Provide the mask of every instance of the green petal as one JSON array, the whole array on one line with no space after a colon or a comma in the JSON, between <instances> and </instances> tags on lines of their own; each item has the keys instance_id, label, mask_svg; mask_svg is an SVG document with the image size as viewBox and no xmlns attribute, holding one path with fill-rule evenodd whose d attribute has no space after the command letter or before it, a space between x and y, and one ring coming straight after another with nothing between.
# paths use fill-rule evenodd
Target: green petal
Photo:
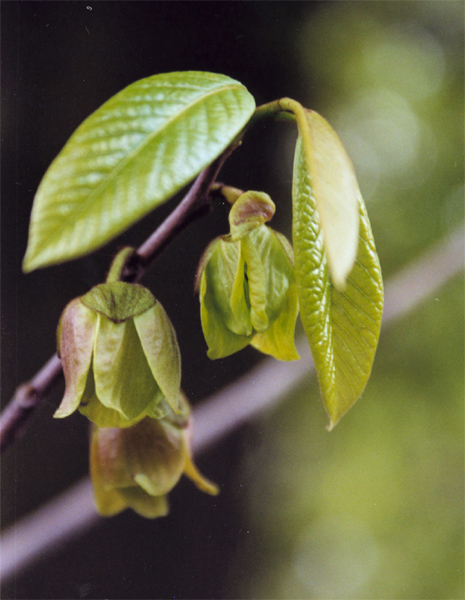
<instances>
[{"instance_id":1,"label":"green petal","mask_svg":"<svg viewBox=\"0 0 465 600\"><path fill-rule=\"evenodd\" d=\"M247 265L247 269L252 320L256 332L264 332L281 312L290 286L295 281L294 270L291 258L292 252L290 245L284 237L266 226L261 226L241 240L242 247Z\"/></svg>"},{"instance_id":2,"label":"green petal","mask_svg":"<svg viewBox=\"0 0 465 600\"><path fill-rule=\"evenodd\" d=\"M64 397L54 416L58 418L66 417L75 411L78 407L84 392L91 363L94 335L97 324L97 315L82 304L79 299L74 299L66 308L61 319L60 329L60 351L66 385Z\"/></svg>"},{"instance_id":3,"label":"green petal","mask_svg":"<svg viewBox=\"0 0 465 600\"><path fill-rule=\"evenodd\" d=\"M212 257L206 268L207 281L218 310L221 314L227 328L239 336L249 336L252 332L252 326L249 311L244 292L244 262L241 257L241 249L240 242L234 242L220 239L217 251Z\"/></svg>"},{"instance_id":4,"label":"green petal","mask_svg":"<svg viewBox=\"0 0 465 600\"><path fill-rule=\"evenodd\" d=\"M120 281L114 281L97 285L81 298L81 302L89 308L98 312L116 323L121 322L140 314L152 307L156 302L156 300L149 290L142 286L137 284L131 284Z\"/></svg>"},{"instance_id":5,"label":"green petal","mask_svg":"<svg viewBox=\"0 0 465 600\"><path fill-rule=\"evenodd\" d=\"M233 333L225 324L223 314L218 308L218 304L207 281L207 276L205 270L201 277L200 290L201 320L203 333L209 349L207 354L210 359L216 359L228 356L244 348L250 342L251 336L243 336Z\"/></svg>"},{"instance_id":6,"label":"green petal","mask_svg":"<svg viewBox=\"0 0 465 600\"><path fill-rule=\"evenodd\" d=\"M112 429L101 429L93 427L91 432L90 455L90 474L93 487L94 501L97 509L100 514L104 516L112 516L120 512L126 508L127 504L116 491L105 479L106 472L111 466L111 460L107 460L114 454L115 432L118 430Z\"/></svg>"},{"instance_id":7,"label":"green petal","mask_svg":"<svg viewBox=\"0 0 465 600\"><path fill-rule=\"evenodd\" d=\"M233 242L219 238L204 270L209 295L212 302L225 327L235 334L242 336L252 335L252 326L250 320L249 312L244 292L244 265L240 255L240 242Z\"/></svg>"},{"instance_id":8,"label":"green petal","mask_svg":"<svg viewBox=\"0 0 465 600\"><path fill-rule=\"evenodd\" d=\"M99 314L98 319L98 326L94 348L93 370L95 379L96 395L103 405L118 411L128 420L135 419L144 413L150 403L156 403L160 398L160 390L153 376L146 359L133 320L129 320L122 323L115 323Z\"/></svg>"},{"instance_id":9,"label":"green petal","mask_svg":"<svg viewBox=\"0 0 465 600\"><path fill-rule=\"evenodd\" d=\"M206 478L200 473L192 460L189 455L187 455L186 464L185 463L184 473L196 486L200 490L206 493L214 496L219 494L219 489L217 485L210 481Z\"/></svg>"},{"instance_id":10,"label":"green petal","mask_svg":"<svg viewBox=\"0 0 465 600\"><path fill-rule=\"evenodd\" d=\"M266 267L267 277L267 312L270 322L274 321L281 312L286 301L289 288L294 284L295 280L294 268L292 258L292 249L286 238L282 235L267 227L268 233L268 237L267 244L259 249Z\"/></svg>"},{"instance_id":11,"label":"green petal","mask_svg":"<svg viewBox=\"0 0 465 600\"><path fill-rule=\"evenodd\" d=\"M134 485L133 475L130 468L127 458L126 446L127 434L132 429L106 428L101 428L92 426L90 458L91 458L91 474L94 480L98 480L98 484L101 489L109 490Z\"/></svg>"},{"instance_id":12,"label":"green petal","mask_svg":"<svg viewBox=\"0 0 465 600\"><path fill-rule=\"evenodd\" d=\"M275 205L269 196L263 192L248 191L240 196L235 202L232 207L229 214L230 231L232 240L236 241L241 239L257 227L271 219L275 212Z\"/></svg>"},{"instance_id":13,"label":"green petal","mask_svg":"<svg viewBox=\"0 0 465 600\"><path fill-rule=\"evenodd\" d=\"M294 266L294 251L292 246L288 239L282 234L278 231L272 230L274 234L280 243L293 269Z\"/></svg>"},{"instance_id":14,"label":"green petal","mask_svg":"<svg viewBox=\"0 0 465 600\"><path fill-rule=\"evenodd\" d=\"M181 358L175 331L162 305L158 302L152 308L134 318L134 322L146 360L151 370L152 375L161 391L175 412L179 410L179 402L181 375Z\"/></svg>"},{"instance_id":15,"label":"green petal","mask_svg":"<svg viewBox=\"0 0 465 600\"><path fill-rule=\"evenodd\" d=\"M120 428L129 427L135 424L146 416L148 409L133 419L128 420L120 411L104 406L97 397L95 391L95 385L93 372L91 368L88 376L86 388L79 406L79 412L100 428Z\"/></svg>"},{"instance_id":16,"label":"green petal","mask_svg":"<svg viewBox=\"0 0 465 600\"><path fill-rule=\"evenodd\" d=\"M251 321L250 308L248 301L248 287L245 275L245 261L242 253L239 253L237 264L236 272L230 298L230 307L234 316L235 321L230 323L232 331L240 335L250 336L253 330Z\"/></svg>"},{"instance_id":17,"label":"green petal","mask_svg":"<svg viewBox=\"0 0 465 600\"><path fill-rule=\"evenodd\" d=\"M163 496L159 496L155 497L148 494L142 489L139 487L132 487L118 490L118 494L127 506L143 517L150 519L167 516L169 513L169 506L167 498Z\"/></svg>"},{"instance_id":18,"label":"green petal","mask_svg":"<svg viewBox=\"0 0 465 600\"><path fill-rule=\"evenodd\" d=\"M267 240L263 243L264 253L261 253L259 248L261 240L268 237L266 226L262 225L245 237L241 239L241 251L244 257L247 268L248 287L249 293L251 319L254 330L259 332L264 330L268 327L269 323L266 307L267 307L267 273L264 264L268 248Z\"/></svg>"},{"instance_id":19,"label":"green petal","mask_svg":"<svg viewBox=\"0 0 465 600\"><path fill-rule=\"evenodd\" d=\"M126 455L129 467L135 482L151 496L160 496L166 494L172 490L179 480L183 472L186 459L187 450L184 430L177 428L162 420L145 419L132 429L124 430Z\"/></svg>"},{"instance_id":20,"label":"green petal","mask_svg":"<svg viewBox=\"0 0 465 600\"><path fill-rule=\"evenodd\" d=\"M251 345L260 351L273 356L274 358L285 361L298 360L300 357L295 347L295 326L299 311L297 296L297 292L295 282L290 287L286 295L286 301L279 316L264 333L256 334L253 338Z\"/></svg>"}]
</instances>

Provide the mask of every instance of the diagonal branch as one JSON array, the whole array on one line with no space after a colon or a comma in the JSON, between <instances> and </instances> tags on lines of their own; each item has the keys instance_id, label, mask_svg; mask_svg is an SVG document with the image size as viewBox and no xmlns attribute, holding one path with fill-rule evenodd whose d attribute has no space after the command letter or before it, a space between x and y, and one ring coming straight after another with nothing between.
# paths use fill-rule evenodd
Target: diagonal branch
<instances>
[{"instance_id":1,"label":"diagonal branch","mask_svg":"<svg viewBox=\"0 0 465 600\"><path fill-rule=\"evenodd\" d=\"M266 359L240 379L207 399L194 409L194 453L200 453L242 425L273 407L305 377L309 378L313 373L314 369L307 343L302 338L297 345L303 360L288 363ZM27 567L75 535L84 533L90 528L103 520L96 512L93 505L91 483L86 477L3 533L0 548L2 559L2 583L16 575ZM460 228L446 240L427 252L387 282L384 327L413 310L463 269L464 230Z\"/></svg>"}]
</instances>

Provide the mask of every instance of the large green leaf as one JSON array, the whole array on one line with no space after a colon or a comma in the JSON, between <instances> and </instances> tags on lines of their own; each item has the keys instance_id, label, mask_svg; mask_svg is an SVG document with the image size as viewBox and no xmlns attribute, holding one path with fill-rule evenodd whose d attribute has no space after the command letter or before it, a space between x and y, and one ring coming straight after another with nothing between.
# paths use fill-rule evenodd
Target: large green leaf
<instances>
[{"instance_id":1,"label":"large green leaf","mask_svg":"<svg viewBox=\"0 0 465 600\"><path fill-rule=\"evenodd\" d=\"M339 137L326 120L316 112L305 109L296 101L286 98L279 101L281 107L294 113L297 123L307 170L311 183L312 193L319 216L320 225L324 238L326 255L332 281L338 289L344 289L346 278L352 269L356 257L358 242L358 199L360 192L352 164Z\"/></svg>"},{"instance_id":2,"label":"large green leaf","mask_svg":"<svg viewBox=\"0 0 465 600\"><path fill-rule=\"evenodd\" d=\"M239 82L222 75L199 72L177 72L152 76L133 83L110 99L79 126L47 171L38 189L32 212L28 246L23 266L25 272L82 256L103 245L176 193L224 150L245 125L256 107L253 98Z\"/></svg>"},{"instance_id":3,"label":"large green leaf","mask_svg":"<svg viewBox=\"0 0 465 600\"><path fill-rule=\"evenodd\" d=\"M359 233L358 250L354 266L347 279L344 291L336 289L330 280L327 258L318 214L300 138L297 144L294 168L293 199L293 231L296 277L302 321L308 338L314 359L325 407L330 419L329 429L331 429L360 396L364 389L370 374L379 336L383 305L383 288L381 271L366 210L362 197L358 196L359 210Z\"/></svg>"}]
</instances>

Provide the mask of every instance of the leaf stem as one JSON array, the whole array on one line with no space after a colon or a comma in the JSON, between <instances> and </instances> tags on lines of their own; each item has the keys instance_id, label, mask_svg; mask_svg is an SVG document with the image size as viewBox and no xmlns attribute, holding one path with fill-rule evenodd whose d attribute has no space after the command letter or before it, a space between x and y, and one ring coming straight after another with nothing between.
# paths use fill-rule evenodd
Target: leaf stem
<instances>
[{"instance_id":1,"label":"leaf stem","mask_svg":"<svg viewBox=\"0 0 465 600\"><path fill-rule=\"evenodd\" d=\"M285 97L257 107L248 125L252 125L263 119L272 118L279 120L284 120L296 122L304 145L306 157L311 155L311 136L307 121L306 113L312 111L304 108L298 101Z\"/></svg>"},{"instance_id":2,"label":"leaf stem","mask_svg":"<svg viewBox=\"0 0 465 600\"><path fill-rule=\"evenodd\" d=\"M130 282L138 281L143 275L154 260L177 235L194 220L208 212L210 204L209 191L224 163L241 142L239 141L230 146L212 163L200 173L182 201L157 229L136 251L125 249L116 257L118 264L113 263L108 275L111 281L114 277ZM0 452L2 452L20 437L28 420L61 375L62 371L61 361L55 353L30 381L20 385L0 416Z\"/></svg>"},{"instance_id":3,"label":"leaf stem","mask_svg":"<svg viewBox=\"0 0 465 600\"><path fill-rule=\"evenodd\" d=\"M243 190L217 182L215 182L210 189L211 195L216 194L224 200L226 200L229 204L233 205L236 201L244 192Z\"/></svg>"},{"instance_id":4,"label":"leaf stem","mask_svg":"<svg viewBox=\"0 0 465 600\"><path fill-rule=\"evenodd\" d=\"M133 259L136 252L135 248L129 247L124 247L119 251L115 257L112 262L106 279L106 283L121 281L123 274L127 264Z\"/></svg>"},{"instance_id":5,"label":"leaf stem","mask_svg":"<svg viewBox=\"0 0 465 600\"><path fill-rule=\"evenodd\" d=\"M289 99L291 102L295 102L288 98L284 98L282 99L276 100L262 105L256 108L247 126L251 126L263 119L273 119L278 120L293 121L295 122L296 118L293 110L283 107L282 102Z\"/></svg>"}]
</instances>

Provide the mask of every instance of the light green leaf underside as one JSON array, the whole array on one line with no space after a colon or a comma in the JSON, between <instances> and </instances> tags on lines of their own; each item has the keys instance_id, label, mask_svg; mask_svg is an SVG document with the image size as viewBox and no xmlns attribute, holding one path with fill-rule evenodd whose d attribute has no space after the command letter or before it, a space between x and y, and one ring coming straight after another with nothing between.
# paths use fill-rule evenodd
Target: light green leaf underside
<instances>
[{"instance_id":1,"label":"light green leaf underside","mask_svg":"<svg viewBox=\"0 0 465 600\"><path fill-rule=\"evenodd\" d=\"M299 128L299 151L303 152L320 220L320 225L325 241L327 260L332 281L339 290L344 288L346 278L352 269L357 251L358 229L358 198L360 193L352 164L339 138L327 121L316 112L305 110L297 120Z\"/></svg>"},{"instance_id":2,"label":"light green leaf underside","mask_svg":"<svg viewBox=\"0 0 465 600\"><path fill-rule=\"evenodd\" d=\"M378 341L383 307L383 288L381 271L363 199L359 195L359 209L360 221L358 250L354 267L347 279L345 291L338 291L331 283L318 215L303 155L298 144L295 158L293 192L293 234L296 277L302 321L313 355L326 411L330 419L330 430L362 394L370 374Z\"/></svg>"},{"instance_id":3,"label":"light green leaf underside","mask_svg":"<svg viewBox=\"0 0 465 600\"><path fill-rule=\"evenodd\" d=\"M23 266L25 272L79 257L92 251L106 243L172 196L218 156L242 129L254 111L255 105L253 98L239 82L222 75L199 72L178 72L152 76L133 83L110 99L79 126L47 171L38 189L32 211L28 246Z\"/></svg>"}]
</instances>

